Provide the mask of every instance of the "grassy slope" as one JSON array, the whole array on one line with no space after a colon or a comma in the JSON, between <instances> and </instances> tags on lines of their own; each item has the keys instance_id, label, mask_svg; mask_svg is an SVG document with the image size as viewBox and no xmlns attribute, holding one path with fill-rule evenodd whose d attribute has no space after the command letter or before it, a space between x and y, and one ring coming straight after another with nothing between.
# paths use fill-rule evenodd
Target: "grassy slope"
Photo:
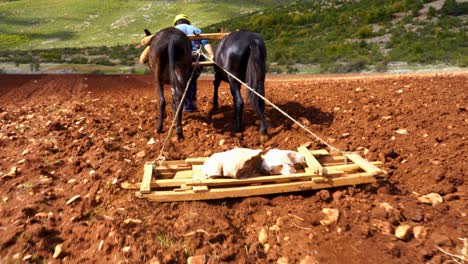
<instances>
[{"instance_id":1,"label":"grassy slope","mask_svg":"<svg viewBox=\"0 0 468 264\"><path fill-rule=\"evenodd\" d=\"M247 1L240 0L222 1L157 1L136 0L132 1L114 0L99 1L85 0L23 0L8 2L0 1L0 49L8 50L0 53L0 61L22 63L28 63L32 60L36 63L56 62L81 63L111 65L108 60L119 65L133 66L141 50L132 47L142 36L142 29L147 28L153 31L170 25L175 14L186 13L190 15L192 22L207 32L213 32L218 28L225 28L229 30L246 29L258 32L264 37L267 45L270 71L281 71L296 72L300 64L306 64L299 69L304 72L311 65L314 72L348 72L369 69L385 70L389 62L398 61L426 64L440 63L468 67L468 38L465 30L468 26L467 16L453 16L439 11L426 18L417 17L422 9L422 2L401 0L365 0L357 1L341 0L269 1L265 0ZM68 47L81 48L90 46L101 47L88 49L53 49ZM37 50L28 55L24 51L29 49ZM92 59L95 55L102 56L104 60ZM49 53L40 50L49 49Z\"/></svg>"},{"instance_id":2,"label":"grassy slope","mask_svg":"<svg viewBox=\"0 0 468 264\"><path fill-rule=\"evenodd\" d=\"M245 1L241 0L231 1L155 1L135 0L131 1L115 0L96 1L92 0L21 0L15 1L0 2L0 49L16 50L73 47L98 46L112 46L123 44L137 43L143 35L143 28L155 30L166 27L171 25L173 17L179 13L187 13L191 18L192 23L202 27L242 14L272 6L277 1Z\"/></svg>"}]
</instances>

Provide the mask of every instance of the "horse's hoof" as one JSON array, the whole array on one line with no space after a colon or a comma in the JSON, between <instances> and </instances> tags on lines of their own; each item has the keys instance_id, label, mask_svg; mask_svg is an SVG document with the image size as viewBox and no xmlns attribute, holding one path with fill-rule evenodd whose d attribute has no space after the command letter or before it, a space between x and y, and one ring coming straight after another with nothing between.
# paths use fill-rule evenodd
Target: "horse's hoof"
<instances>
[{"instance_id":1,"label":"horse's hoof","mask_svg":"<svg viewBox=\"0 0 468 264\"><path fill-rule=\"evenodd\" d=\"M184 136L182 135L178 135L178 136L177 140L178 138L178 142L183 142L184 140Z\"/></svg>"}]
</instances>

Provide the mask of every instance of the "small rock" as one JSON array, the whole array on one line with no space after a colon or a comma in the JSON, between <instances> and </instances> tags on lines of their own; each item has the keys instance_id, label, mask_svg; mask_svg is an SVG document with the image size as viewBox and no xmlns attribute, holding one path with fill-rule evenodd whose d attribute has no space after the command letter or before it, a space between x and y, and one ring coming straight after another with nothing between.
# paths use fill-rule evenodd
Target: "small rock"
<instances>
[{"instance_id":1,"label":"small rock","mask_svg":"<svg viewBox=\"0 0 468 264\"><path fill-rule=\"evenodd\" d=\"M48 217L48 213L42 212L38 212L40 213L35 214L35 218L47 218Z\"/></svg>"},{"instance_id":2,"label":"small rock","mask_svg":"<svg viewBox=\"0 0 468 264\"><path fill-rule=\"evenodd\" d=\"M300 261L300 264L314 264L318 263L317 259L314 257L309 255L305 257Z\"/></svg>"},{"instance_id":3,"label":"small rock","mask_svg":"<svg viewBox=\"0 0 468 264\"><path fill-rule=\"evenodd\" d=\"M142 220L138 219L129 218L123 221L125 225L128 225L133 224L131 225L141 224L142 222Z\"/></svg>"},{"instance_id":4,"label":"small rock","mask_svg":"<svg viewBox=\"0 0 468 264\"><path fill-rule=\"evenodd\" d=\"M221 139L219 142L219 146L223 146L225 142L225 139Z\"/></svg>"},{"instance_id":5,"label":"small rock","mask_svg":"<svg viewBox=\"0 0 468 264\"><path fill-rule=\"evenodd\" d=\"M443 199L441 195L437 193L430 193L426 195L424 195L418 198L418 201L422 202L420 203L430 204L433 206L435 206L443 202Z\"/></svg>"},{"instance_id":6,"label":"small rock","mask_svg":"<svg viewBox=\"0 0 468 264\"><path fill-rule=\"evenodd\" d=\"M62 244L59 244L55 246L54 255L53 253L53 258L58 258L60 255L62 251Z\"/></svg>"},{"instance_id":7,"label":"small rock","mask_svg":"<svg viewBox=\"0 0 468 264\"><path fill-rule=\"evenodd\" d=\"M124 247L122 249L123 253L127 253L130 252L131 247L129 246Z\"/></svg>"},{"instance_id":8,"label":"small rock","mask_svg":"<svg viewBox=\"0 0 468 264\"><path fill-rule=\"evenodd\" d=\"M410 225L404 224L399 226L398 226L395 231L395 236L400 239L402 240L406 240L410 238L411 233L411 229Z\"/></svg>"},{"instance_id":9,"label":"small rock","mask_svg":"<svg viewBox=\"0 0 468 264\"><path fill-rule=\"evenodd\" d=\"M74 202L82 198L81 197L80 195L75 195L66 202L66 205L69 205Z\"/></svg>"},{"instance_id":10,"label":"small rock","mask_svg":"<svg viewBox=\"0 0 468 264\"><path fill-rule=\"evenodd\" d=\"M436 245L441 246L453 246L453 242L449 237L445 235L440 233L435 232L431 234L430 239L433 240Z\"/></svg>"},{"instance_id":11,"label":"small rock","mask_svg":"<svg viewBox=\"0 0 468 264\"><path fill-rule=\"evenodd\" d=\"M328 226L337 222L339 217L339 210L331 208L324 208L323 207L322 212L326 215L327 219L320 220L320 224L326 226Z\"/></svg>"},{"instance_id":12,"label":"small rock","mask_svg":"<svg viewBox=\"0 0 468 264\"><path fill-rule=\"evenodd\" d=\"M378 230L383 234L388 235L393 234L393 227L390 222L386 221L384 221L373 219L371 222L373 226L377 227Z\"/></svg>"},{"instance_id":13,"label":"small rock","mask_svg":"<svg viewBox=\"0 0 468 264\"><path fill-rule=\"evenodd\" d=\"M192 256L187 259L187 264L205 264L206 262L206 255L198 255L196 256Z\"/></svg>"},{"instance_id":14,"label":"small rock","mask_svg":"<svg viewBox=\"0 0 468 264\"><path fill-rule=\"evenodd\" d=\"M95 170L90 170L89 173L89 175L93 175L97 173L96 172Z\"/></svg>"},{"instance_id":15,"label":"small rock","mask_svg":"<svg viewBox=\"0 0 468 264\"><path fill-rule=\"evenodd\" d=\"M383 204L382 202L379 206L385 209L387 213L388 213L393 210L395 209L388 203L384 202Z\"/></svg>"},{"instance_id":16,"label":"small rock","mask_svg":"<svg viewBox=\"0 0 468 264\"><path fill-rule=\"evenodd\" d=\"M408 133L409 132L405 129L399 129L395 131L397 134L403 135L407 135Z\"/></svg>"},{"instance_id":17,"label":"small rock","mask_svg":"<svg viewBox=\"0 0 468 264\"><path fill-rule=\"evenodd\" d=\"M277 260L277 264L287 264L289 263L289 259L286 257L281 257Z\"/></svg>"},{"instance_id":18,"label":"small rock","mask_svg":"<svg viewBox=\"0 0 468 264\"><path fill-rule=\"evenodd\" d=\"M17 175L18 171L17 167L15 166L11 168L9 173L6 175L13 177Z\"/></svg>"},{"instance_id":19,"label":"small rock","mask_svg":"<svg viewBox=\"0 0 468 264\"><path fill-rule=\"evenodd\" d=\"M340 136L343 138L348 138L350 135L350 133L344 133Z\"/></svg>"},{"instance_id":20,"label":"small rock","mask_svg":"<svg viewBox=\"0 0 468 264\"><path fill-rule=\"evenodd\" d=\"M101 240L98 247L98 251L101 251L103 247L104 243L104 240Z\"/></svg>"},{"instance_id":21,"label":"small rock","mask_svg":"<svg viewBox=\"0 0 468 264\"><path fill-rule=\"evenodd\" d=\"M267 242L264 246L264 252L267 253L268 253L269 249L270 251L270 246Z\"/></svg>"},{"instance_id":22,"label":"small rock","mask_svg":"<svg viewBox=\"0 0 468 264\"><path fill-rule=\"evenodd\" d=\"M155 138L150 138L150 139L147 143L147 145L151 145L156 143L154 139Z\"/></svg>"},{"instance_id":23,"label":"small rock","mask_svg":"<svg viewBox=\"0 0 468 264\"><path fill-rule=\"evenodd\" d=\"M262 228L259 233L258 240L262 245L266 243L268 240L268 232L266 228L262 227Z\"/></svg>"},{"instance_id":24,"label":"small rock","mask_svg":"<svg viewBox=\"0 0 468 264\"><path fill-rule=\"evenodd\" d=\"M427 231L425 227L423 226L417 226L413 227L413 234L416 239L420 240L424 240L427 236Z\"/></svg>"}]
</instances>

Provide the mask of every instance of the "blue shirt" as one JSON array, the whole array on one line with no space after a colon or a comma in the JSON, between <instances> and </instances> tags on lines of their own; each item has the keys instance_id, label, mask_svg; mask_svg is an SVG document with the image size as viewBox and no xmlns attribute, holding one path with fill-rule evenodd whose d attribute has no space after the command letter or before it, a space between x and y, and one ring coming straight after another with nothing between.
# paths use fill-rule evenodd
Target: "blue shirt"
<instances>
[{"instance_id":1,"label":"blue shirt","mask_svg":"<svg viewBox=\"0 0 468 264\"><path fill-rule=\"evenodd\" d=\"M182 31L187 35L201 34L203 33L202 30L194 26L186 24L179 24L174 27ZM208 44L208 41L206 40L192 40L192 51L196 51L200 48L200 44L204 46L204 45Z\"/></svg>"}]
</instances>

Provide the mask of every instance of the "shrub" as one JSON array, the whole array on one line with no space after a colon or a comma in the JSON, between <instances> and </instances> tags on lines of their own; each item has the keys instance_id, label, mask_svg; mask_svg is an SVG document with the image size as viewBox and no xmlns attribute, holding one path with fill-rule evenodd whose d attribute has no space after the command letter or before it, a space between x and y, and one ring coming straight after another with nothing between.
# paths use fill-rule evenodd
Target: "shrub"
<instances>
[{"instance_id":1,"label":"shrub","mask_svg":"<svg viewBox=\"0 0 468 264\"><path fill-rule=\"evenodd\" d=\"M367 25L365 25L360 28L359 28L357 33L359 37L360 38L362 39L372 37L373 33L373 31L371 27Z\"/></svg>"}]
</instances>

